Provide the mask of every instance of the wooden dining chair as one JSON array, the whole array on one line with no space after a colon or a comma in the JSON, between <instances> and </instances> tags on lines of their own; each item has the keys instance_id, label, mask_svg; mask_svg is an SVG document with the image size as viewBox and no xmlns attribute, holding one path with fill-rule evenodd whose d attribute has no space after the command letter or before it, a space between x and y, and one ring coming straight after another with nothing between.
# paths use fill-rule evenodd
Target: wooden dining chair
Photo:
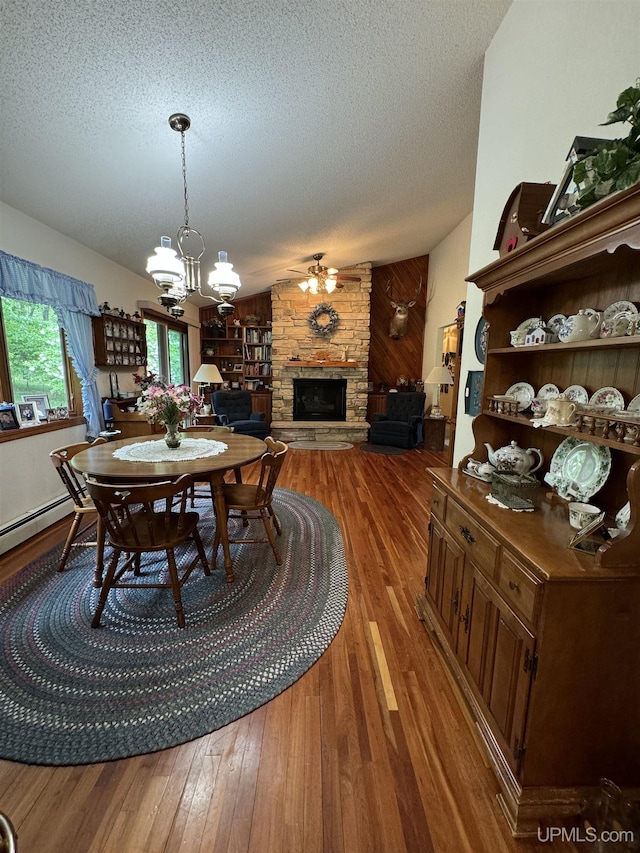
<instances>
[{"instance_id":1,"label":"wooden dining chair","mask_svg":"<svg viewBox=\"0 0 640 853\"><path fill-rule=\"evenodd\" d=\"M10 820L5 814L0 812L0 853L16 853L17 849L17 834Z\"/></svg>"},{"instance_id":2,"label":"wooden dining chair","mask_svg":"<svg viewBox=\"0 0 640 853\"><path fill-rule=\"evenodd\" d=\"M185 620L180 589L200 561L206 576L211 574L197 526L200 514L186 509L193 478L187 473L174 482L138 485L101 484L87 477L87 487L101 518L113 552L101 590L98 605L91 624L93 628L99 627L102 613L110 590L114 588L171 588L173 595L178 627L185 628ZM166 552L169 577L167 582L150 582L126 579L125 574L131 569L140 577L141 557L145 552ZM175 548L189 539L195 544L196 554L179 576L175 556ZM126 557L119 568L120 557L124 553Z\"/></svg>"},{"instance_id":3,"label":"wooden dining chair","mask_svg":"<svg viewBox=\"0 0 640 853\"><path fill-rule=\"evenodd\" d=\"M64 571L72 547L96 547L96 562L94 586L98 587L102 584L104 540L104 531L95 507L91 498L88 494L84 478L70 466L70 461L75 455L88 448L106 443L106 438L100 437L95 439L92 443L84 442L77 443L52 450L49 455L73 502L74 517L65 542L57 570L59 572ZM87 542L76 542L81 522L83 518L92 514L96 517L92 520L96 523L96 540Z\"/></svg>"},{"instance_id":4,"label":"wooden dining chair","mask_svg":"<svg viewBox=\"0 0 640 853\"><path fill-rule=\"evenodd\" d=\"M251 519L260 519L264 526L266 537L242 538L229 538L229 543L263 543L268 541L271 545L277 565L282 565L282 560L277 547L274 531L281 536L282 528L272 506L272 495L282 466L288 451L288 445L269 436L265 440L268 450L261 456L259 477L257 483L224 483L224 492L227 518L217 520L216 531L213 544L214 566L220 541L220 524L228 525L228 518L242 518L243 526L248 526Z\"/></svg>"},{"instance_id":5,"label":"wooden dining chair","mask_svg":"<svg viewBox=\"0 0 640 853\"><path fill-rule=\"evenodd\" d=\"M213 438L217 437L221 438L225 434L233 433L233 427L217 425L190 425L183 428L182 432L201 432L214 433ZM200 498L211 499L210 480L195 480L191 492L191 507L195 507L195 498ZM240 469L234 469L234 474L237 482L241 482Z\"/></svg>"}]
</instances>

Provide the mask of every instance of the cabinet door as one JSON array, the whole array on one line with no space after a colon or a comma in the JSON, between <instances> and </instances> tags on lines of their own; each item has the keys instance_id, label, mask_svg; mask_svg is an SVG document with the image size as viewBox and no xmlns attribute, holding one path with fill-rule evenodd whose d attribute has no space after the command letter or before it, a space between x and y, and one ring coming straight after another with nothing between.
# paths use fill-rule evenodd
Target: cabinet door
<instances>
[{"instance_id":1,"label":"cabinet door","mask_svg":"<svg viewBox=\"0 0 640 853\"><path fill-rule=\"evenodd\" d=\"M492 626L495 618L495 608L491 598L491 587L489 583L473 564L467 562L463 585L463 591L459 617L460 623L458 639L458 656L468 671L484 700L488 700L487 678L486 680L488 651L491 641Z\"/></svg>"},{"instance_id":2,"label":"cabinet door","mask_svg":"<svg viewBox=\"0 0 640 853\"><path fill-rule=\"evenodd\" d=\"M440 525L432 519L429 526L430 531L427 572L425 579L425 590L427 596L438 611L440 610L440 582L441 576L440 565L443 536L443 531Z\"/></svg>"},{"instance_id":3,"label":"cabinet door","mask_svg":"<svg viewBox=\"0 0 640 853\"><path fill-rule=\"evenodd\" d=\"M449 635L452 648L456 651L462 587L462 582L464 563L464 553L458 545L446 536L442 538L440 560L441 586L439 608L443 624Z\"/></svg>"},{"instance_id":4,"label":"cabinet door","mask_svg":"<svg viewBox=\"0 0 640 853\"><path fill-rule=\"evenodd\" d=\"M529 631L493 590L488 589L493 603L491 636L487 648L483 695L486 699L488 710L495 725L495 733L503 741L505 757L516 773L522 757L525 724L531 681L535 639Z\"/></svg>"}]
</instances>

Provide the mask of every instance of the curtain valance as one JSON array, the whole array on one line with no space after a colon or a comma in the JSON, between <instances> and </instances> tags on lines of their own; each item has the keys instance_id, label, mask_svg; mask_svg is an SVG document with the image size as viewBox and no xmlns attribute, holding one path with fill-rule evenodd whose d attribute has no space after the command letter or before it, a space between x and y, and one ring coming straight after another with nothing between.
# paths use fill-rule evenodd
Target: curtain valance
<instances>
[{"instance_id":1,"label":"curtain valance","mask_svg":"<svg viewBox=\"0 0 640 853\"><path fill-rule=\"evenodd\" d=\"M82 391L83 413L87 421L88 437L96 437L102 428L101 400L96 381L98 371L95 366L90 315L100 315L93 285L0 251L0 297L11 298L27 302L51 306L56 314L60 328L64 329L71 358L81 381Z\"/></svg>"},{"instance_id":2,"label":"curtain valance","mask_svg":"<svg viewBox=\"0 0 640 853\"><path fill-rule=\"evenodd\" d=\"M48 305L54 308L60 308L70 311L96 316L100 314L93 285L56 271L0 251L0 296L18 299L24 301Z\"/></svg>"}]
</instances>

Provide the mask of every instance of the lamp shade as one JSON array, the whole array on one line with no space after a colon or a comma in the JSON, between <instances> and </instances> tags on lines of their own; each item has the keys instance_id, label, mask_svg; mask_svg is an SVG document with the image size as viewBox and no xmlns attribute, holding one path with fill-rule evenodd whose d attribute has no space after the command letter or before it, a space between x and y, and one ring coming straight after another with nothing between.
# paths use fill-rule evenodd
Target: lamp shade
<instances>
[{"instance_id":1,"label":"lamp shade","mask_svg":"<svg viewBox=\"0 0 640 853\"><path fill-rule=\"evenodd\" d=\"M447 367L443 366L433 367L425 381L426 384L447 385L453 385L453 379Z\"/></svg>"},{"instance_id":2,"label":"lamp shade","mask_svg":"<svg viewBox=\"0 0 640 853\"><path fill-rule=\"evenodd\" d=\"M221 375L218 368L215 364L201 364L192 380L202 384L219 384L223 382Z\"/></svg>"}]
</instances>

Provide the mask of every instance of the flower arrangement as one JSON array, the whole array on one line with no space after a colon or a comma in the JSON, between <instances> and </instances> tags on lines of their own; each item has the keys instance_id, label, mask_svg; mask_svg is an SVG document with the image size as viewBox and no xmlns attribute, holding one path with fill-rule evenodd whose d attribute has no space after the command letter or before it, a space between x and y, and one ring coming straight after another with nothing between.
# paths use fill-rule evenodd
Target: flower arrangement
<instances>
[{"instance_id":1,"label":"flower arrangement","mask_svg":"<svg viewBox=\"0 0 640 853\"><path fill-rule=\"evenodd\" d=\"M143 376L138 373L132 374L135 385L139 387L143 392L152 386L157 386L162 388L166 388L166 383L156 374L149 371Z\"/></svg>"},{"instance_id":2,"label":"flower arrangement","mask_svg":"<svg viewBox=\"0 0 640 853\"><path fill-rule=\"evenodd\" d=\"M137 408L146 418L149 423L160 423L166 425L178 425L185 416L199 411L202 403L202 398L192 393L190 388L186 385L162 384L154 384L145 389Z\"/></svg>"}]
</instances>

